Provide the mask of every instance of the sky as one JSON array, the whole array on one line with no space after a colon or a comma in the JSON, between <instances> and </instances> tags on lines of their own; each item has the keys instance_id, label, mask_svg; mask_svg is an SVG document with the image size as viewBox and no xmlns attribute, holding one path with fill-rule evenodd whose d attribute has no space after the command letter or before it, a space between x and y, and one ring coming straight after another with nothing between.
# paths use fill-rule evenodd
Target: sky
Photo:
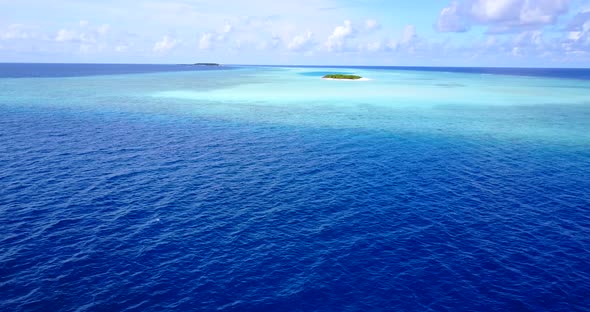
<instances>
[{"instance_id":1,"label":"sky","mask_svg":"<svg viewBox=\"0 0 590 312\"><path fill-rule=\"evenodd\" d=\"M300 0L296 1L282 0L137 0L0 0L0 62L137 63L180 63L213 62L230 64L446 66L578 67L590 67L590 0Z\"/></svg>"}]
</instances>

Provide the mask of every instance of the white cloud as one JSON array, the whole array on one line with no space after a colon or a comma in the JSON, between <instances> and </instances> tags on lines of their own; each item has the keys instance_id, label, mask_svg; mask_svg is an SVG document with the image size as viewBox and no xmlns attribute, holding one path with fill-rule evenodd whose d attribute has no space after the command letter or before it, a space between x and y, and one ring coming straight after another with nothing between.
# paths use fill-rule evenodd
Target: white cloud
<instances>
[{"instance_id":1,"label":"white cloud","mask_svg":"<svg viewBox=\"0 0 590 312\"><path fill-rule=\"evenodd\" d=\"M463 32L468 30L464 20L459 13L459 4L457 1L453 1L450 6L443 9L440 14L439 18L437 22L437 30L441 32Z\"/></svg>"},{"instance_id":2,"label":"white cloud","mask_svg":"<svg viewBox=\"0 0 590 312\"><path fill-rule=\"evenodd\" d=\"M214 34L212 33L206 33L202 35L199 41L199 49L203 50L207 50L212 48L212 43Z\"/></svg>"},{"instance_id":3,"label":"white cloud","mask_svg":"<svg viewBox=\"0 0 590 312\"><path fill-rule=\"evenodd\" d=\"M309 31L305 34L303 34L295 36L287 46L288 50L293 51L299 51L308 50L313 43L313 33Z\"/></svg>"},{"instance_id":4,"label":"white cloud","mask_svg":"<svg viewBox=\"0 0 590 312\"><path fill-rule=\"evenodd\" d=\"M498 44L498 38L495 36L488 36L483 46L487 48L492 47Z\"/></svg>"},{"instance_id":5,"label":"white cloud","mask_svg":"<svg viewBox=\"0 0 590 312\"><path fill-rule=\"evenodd\" d=\"M372 19L369 19L365 21L365 29L368 31L377 30L381 28L381 25L376 20Z\"/></svg>"},{"instance_id":6,"label":"white cloud","mask_svg":"<svg viewBox=\"0 0 590 312\"><path fill-rule=\"evenodd\" d=\"M92 50L93 46L89 44L81 44L79 48L79 51L84 54L90 53Z\"/></svg>"},{"instance_id":7,"label":"white cloud","mask_svg":"<svg viewBox=\"0 0 590 312\"><path fill-rule=\"evenodd\" d=\"M590 12L583 10L576 14L572 19L566 29L565 38L562 44L562 48L569 54L580 54L585 52L590 51Z\"/></svg>"},{"instance_id":8,"label":"white cloud","mask_svg":"<svg viewBox=\"0 0 590 312\"><path fill-rule=\"evenodd\" d=\"M282 45L283 41L279 35L274 34L273 33L269 39L262 40L258 46L257 47L258 50L263 50L276 49Z\"/></svg>"},{"instance_id":9,"label":"white cloud","mask_svg":"<svg viewBox=\"0 0 590 312\"><path fill-rule=\"evenodd\" d=\"M153 51L159 53L164 53L168 52L176 47L179 43L179 41L166 35L160 41L156 42L153 48Z\"/></svg>"},{"instance_id":10,"label":"white cloud","mask_svg":"<svg viewBox=\"0 0 590 312\"><path fill-rule=\"evenodd\" d=\"M417 35L415 26L413 25L406 25L403 32L401 43L404 44L408 44L413 42L417 39Z\"/></svg>"},{"instance_id":11,"label":"white cloud","mask_svg":"<svg viewBox=\"0 0 590 312\"><path fill-rule=\"evenodd\" d=\"M107 35L110 30L110 26L106 24L100 26L95 28L89 28L88 22L84 21L80 21L80 29L69 29L63 28L58 31L54 38L54 41L63 43L68 42L78 43L85 44L93 44L98 42L102 38Z\"/></svg>"},{"instance_id":12,"label":"white cloud","mask_svg":"<svg viewBox=\"0 0 590 312\"><path fill-rule=\"evenodd\" d=\"M363 42L358 45L358 52L379 53L394 53L413 54L418 51L429 53L429 43L418 35L415 25L407 25L403 28L399 37L395 39L387 38L382 39L368 38L362 38L359 35L355 40ZM348 51L352 51L350 48Z\"/></svg>"},{"instance_id":13,"label":"white cloud","mask_svg":"<svg viewBox=\"0 0 590 312\"><path fill-rule=\"evenodd\" d=\"M32 39L36 36L35 35L29 28L24 25L18 24L12 24L5 30L0 32L0 39L6 40L15 39Z\"/></svg>"},{"instance_id":14,"label":"white cloud","mask_svg":"<svg viewBox=\"0 0 590 312\"><path fill-rule=\"evenodd\" d=\"M589 26L590 28L590 11L581 11L573 17L569 22L567 27L566 28L568 31L581 32L588 29Z\"/></svg>"},{"instance_id":15,"label":"white cloud","mask_svg":"<svg viewBox=\"0 0 590 312\"><path fill-rule=\"evenodd\" d=\"M224 28L220 31L216 33L216 41L225 41L234 30L233 27L233 25L229 23L227 23L222 27Z\"/></svg>"},{"instance_id":16,"label":"white cloud","mask_svg":"<svg viewBox=\"0 0 590 312\"><path fill-rule=\"evenodd\" d=\"M61 42L79 41L80 36L79 35L76 31L72 30L64 29L60 29L57 34L54 41Z\"/></svg>"},{"instance_id":17,"label":"white cloud","mask_svg":"<svg viewBox=\"0 0 590 312\"><path fill-rule=\"evenodd\" d=\"M438 1L438 20L425 21L418 17L416 26L390 28L391 21L381 20L380 7L367 4L367 10L355 11L344 8L329 10L317 9L335 7L341 0L304 0L286 3L264 0L255 6L248 2L233 0L229 2L175 0L169 1L150 0L139 3L115 2L109 4L89 2L76 6L76 15L66 14L53 21L36 21L38 26L0 25L0 42L6 49L28 52L19 54L31 58L42 58L41 50L46 55L54 55L64 61L83 53L92 54L92 60L122 61L141 56L145 62L157 59L152 50L161 53L172 50L175 55L166 58L172 63L193 57L196 49L204 49L199 54L213 56L227 62L237 61L251 63L350 63L359 62L376 63L390 61L396 63L445 63L476 65L498 64L513 59L513 54L525 56L510 65L531 64L530 58L542 65L546 58L547 65L560 64L552 61L570 54L572 59L590 51L590 7L587 0L454 0ZM68 7L59 1L39 3L36 7L41 11L67 12ZM432 26L442 32L458 32L479 28L470 34L455 36L416 32ZM471 62L463 56L477 53L484 56ZM26 17L26 8L22 5L22 11L11 19L16 21L18 16ZM137 8L136 15L125 14L132 8ZM578 63L587 66L590 55ZM309 51L313 51L313 58L302 58ZM112 21L119 21L116 28ZM404 19L402 14L396 20ZM568 6L572 11L567 14Z\"/></svg>"},{"instance_id":18,"label":"white cloud","mask_svg":"<svg viewBox=\"0 0 590 312\"><path fill-rule=\"evenodd\" d=\"M544 44L543 32L539 31L525 31L515 36L513 40L513 44L520 47L525 46L540 48L542 48Z\"/></svg>"},{"instance_id":19,"label":"white cloud","mask_svg":"<svg viewBox=\"0 0 590 312\"><path fill-rule=\"evenodd\" d=\"M232 24L228 23L227 22L224 26L223 31L223 33L230 33L233 29L233 28Z\"/></svg>"},{"instance_id":20,"label":"white cloud","mask_svg":"<svg viewBox=\"0 0 590 312\"><path fill-rule=\"evenodd\" d=\"M399 46L399 43L395 40L389 40L385 45L386 49L390 51L397 51Z\"/></svg>"},{"instance_id":21,"label":"white cloud","mask_svg":"<svg viewBox=\"0 0 590 312\"><path fill-rule=\"evenodd\" d=\"M199 40L199 49L204 50L208 50L213 48L215 42L223 42L229 40L231 34L235 31L234 27L230 22L226 22L220 30L211 32L207 32L202 34Z\"/></svg>"},{"instance_id":22,"label":"white cloud","mask_svg":"<svg viewBox=\"0 0 590 312\"><path fill-rule=\"evenodd\" d=\"M512 59L520 62L524 60L538 62L538 64L544 64L559 59L561 63L570 55L575 58L585 54L590 50L590 44L576 34L565 33L557 33L552 31L532 30L526 30L518 33L488 35L485 39L479 43L472 43L462 48L456 53L469 53L475 56L476 59L482 57L495 60L508 60Z\"/></svg>"},{"instance_id":23,"label":"white cloud","mask_svg":"<svg viewBox=\"0 0 590 312\"><path fill-rule=\"evenodd\" d=\"M106 24L104 24L100 26L96 30L98 34L103 36L107 34L111 29L110 25Z\"/></svg>"},{"instance_id":24,"label":"white cloud","mask_svg":"<svg viewBox=\"0 0 590 312\"><path fill-rule=\"evenodd\" d=\"M375 42L371 42L367 43L366 48L367 51L372 52L378 52L382 50L382 42L380 41L373 41Z\"/></svg>"},{"instance_id":25,"label":"white cloud","mask_svg":"<svg viewBox=\"0 0 590 312\"><path fill-rule=\"evenodd\" d=\"M346 20L342 26L337 26L334 30L332 34L328 39L325 45L329 51L341 51L345 50L346 40L354 35L354 31L350 20Z\"/></svg>"},{"instance_id":26,"label":"white cloud","mask_svg":"<svg viewBox=\"0 0 590 312\"><path fill-rule=\"evenodd\" d=\"M523 56L522 49L519 47L513 47L511 54L514 56L519 57Z\"/></svg>"},{"instance_id":27,"label":"white cloud","mask_svg":"<svg viewBox=\"0 0 590 312\"><path fill-rule=\"evenodd\" d=\"M487 26L489 32L507 32L522 29L533 29L538 28L555 23L559 17L567 13L569 6L570 0L464 0L460 1L452 1L450 5L442 10L437 21L437 29L442 32L460 32L468 30L470 26L478 25Z\"/></svg>"},{"instance_id":28,"label":"white cloud","mask_svg":"<svg viewBox=\"0 0 590 312\"><path fill-rule=\"evenodd\" d=\"M122 53L128 51L129 47L129 46L125 44L121 44L116 46L115 46L114 50L117 52Z\"/></svg>"},{"instance_id":29,"label":"white cloud","mask_svg":"<svg viewBox=\"0 0 590 312\"><path fill-rule=\"evenodd\" d=\"M276 48L280 45L282 41L279 35L273 34L270 41L270 47L275 48Z\"/></svg>"}]
</instances>

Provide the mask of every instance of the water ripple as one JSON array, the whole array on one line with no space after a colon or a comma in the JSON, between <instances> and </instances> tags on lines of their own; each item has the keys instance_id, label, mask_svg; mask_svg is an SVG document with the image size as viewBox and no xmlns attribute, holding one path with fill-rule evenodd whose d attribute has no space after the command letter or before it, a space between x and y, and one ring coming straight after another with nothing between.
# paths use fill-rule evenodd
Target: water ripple
<instances>
[{"instance_id":1,"label":"water ripple","mask_svg":"<svg viewBox=\"0 0 590 312\"><path fill-rule=\"evenodd\" d=\"M348 311L373 310L424 311L588 311L590 294L588 260L590 241L590 181L590 154L584 149L568 146L508 142L485 139L387 133L375 131L313 129L221 123L214 120L194 119L179 124L176 118L152 120L143 115L83 116L61 112L4 111L0 128L0 142L0 247L0 311L119 311L204 310L235 311Z\"/></svg>"}]
</instances>

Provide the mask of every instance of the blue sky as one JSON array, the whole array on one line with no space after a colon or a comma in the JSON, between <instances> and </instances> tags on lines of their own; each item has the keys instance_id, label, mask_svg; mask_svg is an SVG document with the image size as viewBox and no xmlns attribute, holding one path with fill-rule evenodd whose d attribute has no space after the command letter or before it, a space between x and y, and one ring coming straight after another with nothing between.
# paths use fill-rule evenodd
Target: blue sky
<instances>
[{"instance_id":1,"label":"blue sky","mask_svg":"<svg viewBox=\"0 0 590 312\"><path fill-rule=\"evenodd\" d=\"M363 0L310 0L288 1L266 0L172 0L120 1L110 0L95 1L85 0L0 0L0 62L188 63L209 61L230 64L388 65L461 66L515 66L590 67L590 0Z\"/></svg>"}]
</instances>

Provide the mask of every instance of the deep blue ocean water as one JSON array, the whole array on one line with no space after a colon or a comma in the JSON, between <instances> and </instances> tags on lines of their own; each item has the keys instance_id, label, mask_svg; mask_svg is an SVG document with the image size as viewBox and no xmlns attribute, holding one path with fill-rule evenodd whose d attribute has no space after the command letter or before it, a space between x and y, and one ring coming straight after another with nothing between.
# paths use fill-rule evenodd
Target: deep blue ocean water
<instances>
[{"instance_id":1,"label":"deep blue ocean water","mask_svg":"<svg viewBox=\"0 0 590 312\"><path fill-rule=\"evenodd\" d=\"M229 69L231 67L204 66L185 64L165 65L167 64L76 64L44 63L32 64L26 63L0 63L0 78L21 78L42 77L46 78L53 77L77 77L106 75L135 74L165 72L200 71Z\"/></svg>"},{"instance_id":2,"label":"deep blue ocean water","mask_svg":"<svg viewBox=\"0 0 590 312\"><path fill-rule=\"evenodd\" d=\"M215 99L187 103L176 99L143 96L167 81L189 89L236 94L222 79L229 71L207 69L204 73L156 73L121 67L109 70L108 78L99 65L47 74L41 79L6 72L0 69L0 160L0 311L590 311L590 147L586 130L590 130L590 103L503 106L470 108L464 105L429 111L431 118L422 122L424 111L392 111L364 104L357 110L344 110L337 122L322 123L307 116L307 106L274 106L254 104L231 111ZM377 115L394 122L390 125L380 119L378 128L358 122ZM516 128L525 122L518 135L508 136L500 125ZM420 122L437 124L430 131L419 131ZM393 116L401 113L410 125L402 127ZM284 122L283 114L290 120L304 115L306 121ZM257 77L247 68L243 77ZM37 67L28 63L22 71ZM304 73L305 80L318 78ZM557 84L570 84L566 78Z\"/></svg>"}]
</instances>

